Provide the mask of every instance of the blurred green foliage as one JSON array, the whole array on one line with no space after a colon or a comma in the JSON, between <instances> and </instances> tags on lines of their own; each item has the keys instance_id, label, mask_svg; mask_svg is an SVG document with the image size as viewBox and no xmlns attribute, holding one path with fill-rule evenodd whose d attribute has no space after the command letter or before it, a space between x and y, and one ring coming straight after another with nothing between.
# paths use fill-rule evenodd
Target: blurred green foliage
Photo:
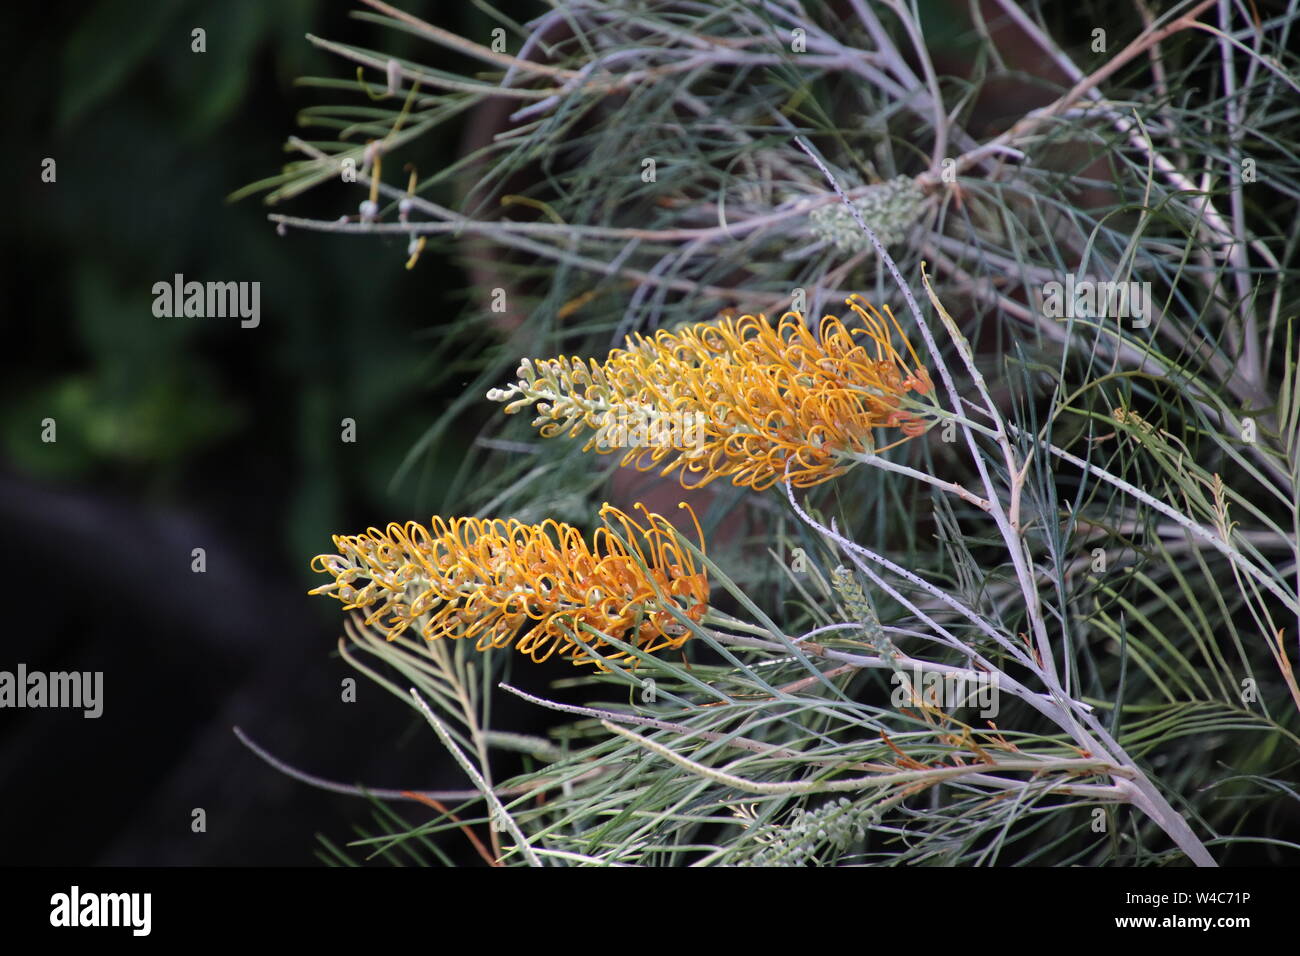
<instances>
[{"instance_id":1,"label":"blurred green foliage","mask_svg":"<svg viewBox=\"0 0 1300 956\"><path fill-rule=\"evenodd\" d=\"M306 33L355 32L364 37L376 27L346 21L353 4L298 0L184 0L143 6L130 0L12 10L11 63L32 81L8 115L18 134L13 159L24 187L5 239L12 270L5 311L23 331L0 393L10 413L0 425L0 450L10 467L39 480L56 479L167 501L248 524L293 567L328 543L329 531L439 506L440 464L465 437L445 432L433 458L425 497L410 490L394 501L388 487L403 456L447 400L428 363L429 338L438 338L443 291L465 284L454 266L430 253L408 273L403 242L340 242L327 237L278 237L257 200L226 204L230 192L260 176L281 156L285 129L311 96L293 87L297 77L338 67L305 40ZM235 319L157 318L152 313L152 285L179 273L197 281L261 281L261 325L244 330ZM334 217L356 204L344 187L325 187L306 209ZM422 168L437 168L453 161L459 143L447 137L423 144ZM41 161L48 156L57 161L57 182L40 183ZM341 419L357 421L357 444L339 441ZM42 443L40 422L56 419L58 443ZM206 53L193 53L191 30L204 28ZM449 18L454 22L479 15L472 7Z\"/></svg>"}]
</instances>

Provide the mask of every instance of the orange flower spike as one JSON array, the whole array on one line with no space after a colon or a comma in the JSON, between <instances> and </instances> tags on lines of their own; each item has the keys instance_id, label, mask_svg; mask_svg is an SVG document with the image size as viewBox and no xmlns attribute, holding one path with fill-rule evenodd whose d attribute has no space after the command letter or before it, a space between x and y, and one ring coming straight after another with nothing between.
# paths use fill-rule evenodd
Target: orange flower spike
<instances>
[{"instance_id":1,"label":"orange flower spike","mask_svg":"<svg viewBox=\"0 0 1300 956\"><path fill-rule=\"evenodd\" d=\"M348 609L366 610L365 624L380 627L391 641L413 626L428 640L472 638L478 651L513 646L537 662L558 654L575 663L605 668L604 660L636 659L582 628L584 624L645 651L681 647L690 633L676 624L672 610L698 621L708 606L708 579L682 551L668 520L643 509L645 526L608 504L599 512L603 523L589 547L577 529L550 519L537 525L473 518L433 519L428 530L414 522L352 536L333 536L339 554L317 556L311 563L313 570L331 575L333 581L308 593L332 595Z\"/></svg>"},{"instance_id":2,"label":"orange flower spike","mask_svg":"<svg viewBox=\"0 0 1300 956\"><path fill-rule=\"evenodd\" d=\"M622 464L675 476L686 487L701 487L720 477L760 491L789 476L797 487L813 486L843 473L853 464L852 457L875 448L874 429L899 429L905 440L923 433L931 423L904 408L909 390L923 395L932 391L931 379L889 309L880 312L856 296L846 301L863 327L849 330L836 316L823 317L815 335L799 313L785 312L775 327L762 315L729 316L675 331L659 330L651 338L638 334L577 377L571 359L523 360L517 383L487 393L490 399L505 402L507 414L533 405L539 414L534 422L543 437L590 428L597 434L583 449L620 454ZM903 340L906 357L893 343L895 330Z\"/></svg>"}]
</instances>

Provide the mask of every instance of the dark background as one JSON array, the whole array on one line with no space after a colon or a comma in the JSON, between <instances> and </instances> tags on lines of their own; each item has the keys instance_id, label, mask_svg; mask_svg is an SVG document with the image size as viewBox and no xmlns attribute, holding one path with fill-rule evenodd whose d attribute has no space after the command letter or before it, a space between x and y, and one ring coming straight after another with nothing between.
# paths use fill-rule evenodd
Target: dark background
<instances>
[{"instance_id":1,"label":"dark background","mask_svg":"<svg viewBox=\"0 0 1300 956\"><path fill-rule=\"evenodd\" d=\"M404 241L276 233L259 196L228 205L231 191L279 171L298 111L320 101L321 92L293 85L301 74L352 78L355 68L310 46L306 32L399 53L416 41L349 18L349 0L101 0L5 6L4 163L10 191L3 232L4 375L0 383L0 515L9 563L0 669L104 671L104 716L92 721L71 710L0 710L0 864L311 864L319 831L341 845L372 818L365 800L313 790L274 771L238 743L232 725L298 768L348 783L401 788L465 787L427 727L336 655L341 617L335 602L308 597L310 556L333 549L328 536L440 510L440 477L455 465L475 422L451 429L425 459L421 482L389 487L414 442L458 392L454 366L430 367L443 326L462 309L467 280L453 256L431 252L407 272ZM155 318L152 285L177 273L198 281L261 281L261 325L242 329L237 318ZM492 25L470 4L406 3L403 8L486 41ZM289 204L288 213L329 218L355 211L356 188L329 184ZM458 156L466 122L420 142L422 170L433 170ZM343 417L357 420L356 444L339 441ZM207 30L207 53L191 52L191 29ZM39 440L43 418L57 420L57 443ZM358 702L340 700L345 677L357 677ZM39 179L44 157L57 160L57 182ZM207 833L191 832L192 809L206 810ZM194 547L206 549L207 573L190 570ZM432 813L409 803L401 811L415 822Z\"/></svg>"}]
</instances>

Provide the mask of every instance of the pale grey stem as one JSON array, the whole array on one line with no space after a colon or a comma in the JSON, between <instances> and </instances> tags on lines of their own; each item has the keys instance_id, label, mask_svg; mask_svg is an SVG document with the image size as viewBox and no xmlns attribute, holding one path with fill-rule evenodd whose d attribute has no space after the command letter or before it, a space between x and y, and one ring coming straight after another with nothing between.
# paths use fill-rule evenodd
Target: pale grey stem
<instances>
[{"instance_id":1,"label":"pale grey stem","mask_svg":"<svg viewBox=\"0 0 1300 956\"><path fill-rule=\"evenodd\" d=\"M416 688L411 687L409 693L441 741L479 790L489 805L493 819L499 822L515 840L521 852L530 865L539 867L543 865L533 850L528 840L482 775L452 738L450 734L423 699Z\"/></svg>"}]
</instances>

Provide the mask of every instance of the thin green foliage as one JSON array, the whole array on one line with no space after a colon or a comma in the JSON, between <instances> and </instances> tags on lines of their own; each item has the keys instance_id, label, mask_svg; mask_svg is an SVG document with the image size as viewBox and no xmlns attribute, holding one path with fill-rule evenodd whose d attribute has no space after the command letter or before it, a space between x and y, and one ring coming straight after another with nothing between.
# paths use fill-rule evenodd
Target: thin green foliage
<instances>
[{"instance_id":1,"label":"thin green foliage","mask_svg":"<svg viewBox=\"0 0 1300 956\"><path fill-rule=\"evenodd\" d=\"M702 320L722 310L833 312L850 292L893 307L924 335L943 415L928 436L888 452L888 462L971 490L988 509L870 461L822 488L757 496L730 489L703 500L705 529L736 532L706 557L714 608L700 624L684 616L690 661L647 655L613 635L600 635L635 662L577 678L588 694L582 707L522 695L570 718L526 774L493 780L491 698L514 691L494 661L465 647L383 637L349 622L347 660L439 726L496 795L455 809L490 832L496 860L547 865L1143 865L1297 859L1296 768L1300 755L1300 585L1300 360L1294 332L1300 165L1293 2L1246 21L1238 6L1185 2L1135 20L1130 4L1084 4L1069 19L1049 5L1000 2L998 26L1021 30L1056 71L1038 84L1045 105L986 125L987 85L1014 72L980 16L961 39L975 66L963 77L938 77L925 39L935 26L905 3L851 3L852 17L800 2L690 4L595 1L504 24L510 53L393 14L365 15L433 44L426 64L312 37L312 42L363 68L366 84L316 78L311 85L351 101L307 109L303 124L338 133L338 143L292 142L308 158L251 187L283 202L355 166L366 190L375 153L404 153L493 97L510 97L510 119L456 168L379 190L387 204L375 221L327 222L274 214L285 226L369 237L399 234L470 261L490 250L492 267L443 335L477 345L464 394L412 451L397 477L407 481L452 417L476 414L483 391L506 380L521 356L599 355L627 335ZM514 419L488 418L447 497L452 512L580 521L607 490L614 467L561 439L541 441ZM445 817L413 830L387 816L354 846L405 862L446 861L436 837L459 829ZM1150 305L1117 316L1052 299L1066 283L1137 283ZM994 679L998 714L925 694L921 676ZM1090 23L1114 24L1105 56L1062 41ZM486 304L506 289L511 323ZM323 857L345 863L349 854L326 842ZM385 100L382 75L400 80Z\"/></svg>"}]
</instances>

